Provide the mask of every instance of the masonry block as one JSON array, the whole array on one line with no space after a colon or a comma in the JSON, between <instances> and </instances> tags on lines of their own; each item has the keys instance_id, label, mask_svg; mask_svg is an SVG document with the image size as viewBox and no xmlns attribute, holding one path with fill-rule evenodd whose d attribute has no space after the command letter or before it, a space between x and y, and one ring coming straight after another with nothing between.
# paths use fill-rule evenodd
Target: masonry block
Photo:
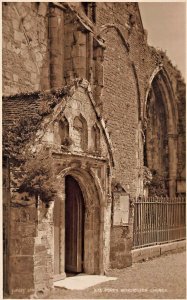
<instances>
[{"instance_id":1,"label":"masonry block","mask_svg":"<svg viewBox=\"0 0 187 300\"><path fill-rule=\"evenodd\" d=\"M28 207L24 208L20 208L20 222L24 222L31 223L35 224L35 223L37 216L37 211L35 207Z\"/></svg>"},{"instance_id":2,"label":"masonry block","mask_svg":"<svg viewBox=\"0 0 187 300\"><path fill-rule=\"evenodd\" d=\"M87 54L86 47L85 45L77 45L77 44L73 46L72 49L72 53L71 51L72 57L86 57Z\"/></svg>"},{"instance_id":3,"label":"masonry block","mask_svg":"<svg viewBox=\"0 0 187 300\"><path fill-rule=\"evenodd\" d=\"M19 31L15 31L14 33L14 37L16 41L18 41L22 42L24 39L25 38L23 33Z\"/></svg>"},{"instance_id":4,"label":"masonry block","mask_svg":"<svg viewBox=\"0 0 187 300\"><path fill-rule=\"evenodd\" d=\"M45 17L47 13L48 7L47 3L39 3L38 14L44 17Z\"/></svg>"},{"instance_id":5,"label":"masonry block","mask_svg":"<svg viewBox=\"0 0 187 300\"><path fill-rule=\"evenodd\" d=\"M36 283L41 281L42 282L43 280L47 280L49 276L47 272L46 271L46 267L42 266L38 267L35 267L35 274L34 278Z\"/></svg>"},{"instance_id":6,"label":"masonry block","mask_svg":"<svg viewBox=\"0 0 187 300\"><path fill-rule=\"evenodd\" d=\"M46 257L43 255L38 255L36 252L34 259L34 264L37 268L38 267L46 266ZM39 253L41 253L40 251Z\"/></svg>"},{"instance_id":7,"label":"masonry block","mask_svg":"<svg viewBox=\"0 0 187 300\"><path fill-rule=\"evenodd\" d=\"M86 58L84 57L73 57L73 65L75 69L85 68L86 70Z\"/></svg>"},{"instance_id":8,"label":"masonry block","mask_svg":"<svg viewBox=\"0 0 187 300\"><path fill-rule=\"evenodd\" d=\"M86 76L86 69L84 68L76 68L75 72L76 76L76 77L85 78Z\"/></svg>"},{"instance_id":9,"label":"masonry block","mask_svg":"<svg viewBox=\"0 0 187 300\"><path fill-rule=\"evenodd\" d=\"M36 233L36 226L35 224L33 225L29 225L20 227L21 232L21 236L24 237L35 237Z\"/></svg>"},{"instance_id":10,"label":"masonry block","mask_svg":"<svg viewBox=\"0 0 187 300\"><path fill-rule=\"evenodd\" d=\"M32 274L34 269L34 263L33 256L11 256L10 259L10 273L15 274L20 274L18 273L25 274Z\"/></svg>"},{"instance_id":11,"label":"masonry block","mask_svg":"<svg viewBox=\"0 0 187 300\"><path fill-rule=\"evenodd\" d=\"M160 251L160 245L155 245L157 246L149 247L150 249L150 256L151 258L154 257L160 256L161 252Z\"/></svg>"},{"instance_id":12,"label":"masonry block","mask_svg":"<svg viewBox=\"0 0 187 300\"><path fill-rule=\"evenodd\" d=\"M161 254L166 254L173 251L178 251L182 250L186 248L186 241L175 241L177 242L169 243L161 245Z\"/></svg>"},{"instance_id":13,"label":"masonry block","mask_svg":"<svg viewBox=\"0 0 187 300\"><path fill-rule=\"evenodd\" d=\"M14 295L18 294L17 295L23 296L22 297L33 293L34 291L34 278L32 274L24 274L24 276L22 276L19 274L10 274L9 285L9 290L10 294Z\"/></svg>"},{"instance_id":14,"label":"masonry block","mask_svg":"<svg viewBox=\"0 0 187 300\"><path fill-rule=\"evenodd\" d=\"M10 217L12 224L13 222L12 226L14 227L15 226L14 222L20 222L20 208L14 208L12 207L10 211Z\"/></svg>"},{"instance_id":15,"label":"masonry block","mask_svg":"<svg viewBox=\"0 0 187 300\"><path fill-rule=\"evenodd\" d=\"M180 240L182 241L178 241L177 244L177 249L186 249L186 240Z\"/></svg>"},{"instance_id":16,"label":"masonry block","mask_svg":"<svg viewBox=\"0 0 187 300\"><path fill-rule=\"evenodd\" d=\"M26 238L22 238L21 243L22 247L21 248L21 254L24 255L34 255L34 239L33 237L30 237Z\"/></svg>"},{"instance_id":17,"label":"masonry block","mask_svg":"<svg viewBox=\"0 0 187 300\"><path fill-rule=\"evenodd\" d=\"M33 60L36 53L41 51L41 46L45 47L45 51L48 52L47 46L48 42L46 39L48 34L46 10L48 9L48 4L43 3L39 5L38 10L35 4L31 9L31 5L28 3L16 3L15 5L17 9L20 16L17 15L13 6L9 3L6 7L4 5L3 20L4 24L3 29L3 41L5 37L8 42L6 50L3 54L3 61L6 62L6 67L3 72L5 76L9 72L15 74L13 80L10 77L7 84L9 88L4 85L4 90L6 90L6 93L17 93L31 90L35 90L35 85L36 83L40 84L40 78L36 78L34 83L30 76L25 76L24 69L29 69L29 73L36 72L36 66ZM36 33L39 27L44 34L39 39ZM27 37L25 37L23 30L22 23L27 34ZM43 58L38 62L42 64ZM18 74L19 76L19 86L18 83ZM14 73L16 68L16 74Z\"/></svg>"},{"instance_id":18,"label":"masonry block","mask_svg":"<svg viewBox=\"0 0 187 300\"><path fill-rule=\"evenodd\" d=\"M80 45L86 45L86 38L87 38L86 34L80 31L78 31L74 32L74 34L75 42Z\"/></svg>"},{"instance_id":19,"label":"masonry block","mask_svg":"<svg viewBox=\"0 0 187 300\"><path fill-rule=\"evenodd\" d=\"M19 20L15 19L13 19L12 22L13 28L18 31L20 28L20 24Z\"/></svg>"},{"instance_id":20,"label":"masonry block","mask_svg":"<svg viewBox=\"0 0 187 300\"><path fill-rule=\"evenodd\" d=\"M71 50L72 52L72 47L69 46L65 47L64 54L64 56L65 60L67 60L71 58L72 57Z\"/></svg>"},{"instance_id":21,"label":"masonry block","mask_svg":"<svg viewBox=\"0 0 187 300\"><path fill-rule=\"evenodd\" d=\"M64 41L66 46L72 46L75 42L74 36L73 33L69 32L67 36L65 37L65 41Z\"/></svg>"},{"instance_id":22,"label":"masonry block","mask_svg":"<svg viewBox=\"0 0 187 300\"><path fill-rule=\"evenodd\" d=\"M9 240L10 252L11 255L19 255L21 254L21 250L22 244L20 239L18 238L13 238Z\"/></svg>"}]
</instances>

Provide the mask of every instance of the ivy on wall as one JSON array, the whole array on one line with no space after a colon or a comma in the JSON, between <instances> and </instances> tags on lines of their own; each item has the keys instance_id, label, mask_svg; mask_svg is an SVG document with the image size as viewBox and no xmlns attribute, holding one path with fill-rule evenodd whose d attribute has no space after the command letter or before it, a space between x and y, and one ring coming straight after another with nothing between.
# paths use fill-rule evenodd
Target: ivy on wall
<instances>
[{"instance_id":1,"label":"ivy on wall","mask_svg":"<svg viewBox=\"0 0 187 300\"><path fill-rule=\"evenodd\" d=\"M153 171L153 176L150 186L149 184L149 195L152 196L159 196L157 197L161 196L165 197L168 196L168 189L166 185L166 179L161 176L157 173L155 173L155 175Z\"/></svg>"},{"instance_id":2,"label":"ivy on wall","mask_svg":"<svg viewBox=\"0 0 187 300\"><path fill-rule=\"evenodd\" d=\"M38 197L47 204L51 201L53 201L57 193L57 181L53 167L53 160L49 153L45 152L41 152L36 156L27 160L20 168L21 172L20 173L20 184L18 192L22 193L25 192L32 196Z\"/></svg>"},{"instance_id":3,"label":"ivy on wall","mask_svg":"<svg viewBox=\"0 0 187 300\"><path fill-rule=\"evenodd\" d=\"M48 203L53 200L57 192L57 182L53 168L53 160L50 154L50 146L46 150L44 145L40 144L40 150L32 151L34 147L38 149L37 145L35 143L36 133L41 127L42 120L53 112L56 105L62 101L66 101L64 97L71 97L78 86L84 83L82 79L76 79L70 84L60 89L56 89L48 91L23 94L10 96L12 100L21 99L26 99L30 97L35 97L40 104L40 107L34 116L25 116L25 118L21 118L10 126L3 129L3 140L4 156L8 158L12 167L11 169L15 180L17 189L20 193L25 192L31 195L39 196L41 200L47 204ZM72 144L71 139L66 139L60 149L65 149Z\"/></svg>"},{"instance_id":4,"label":"ivy on wall","mask_svg":"<svg viewBox=\"0 0 187 300\"><path fill-rule=\"evenodd\" d=\"M25 118L21 118L11 126L7 127L3 130L3 140L4 156L8 158L12 167L13 178L16 178L17 191L21 193L25 192L32 196L40 197L41 200L47 204L51 201L53 201L57 191L57 181L53 169L53 160L50 154L50 148L45 149L44 145L41 146L39 151L32 151L35 146L34 143L36 133L40 128L43 118L51 113L56 104L60 102L65 94L64 88L63 90L59 90L42 93L38 95L40 103L40 107L37 113L33 116Z\"/></svg>"},{"instance_id":5,"label":"ivy on wall","mask_svg":"<svg viewBox=\"0 0 187 300\"><path fill-rule=\"evenodd\" d=\"M21 119L18 125L10 130L3 133L6 135L6 142L4 142L4 147L5 149L4 154L9 158L11 166L13 178L15 178L17 183L17 190L20 194L26 192L30 196L34 196L40 199L47 204L51 201L53 201L57 191L56 182L56 178L54 178L53 165L53 161L48 148L47 151L43 146L38 152L34 153L31 152L32 147L32 143L36 132L39 127L40 122L41 118L39 117L28 119Z\"/></svg>"}]
</instances>

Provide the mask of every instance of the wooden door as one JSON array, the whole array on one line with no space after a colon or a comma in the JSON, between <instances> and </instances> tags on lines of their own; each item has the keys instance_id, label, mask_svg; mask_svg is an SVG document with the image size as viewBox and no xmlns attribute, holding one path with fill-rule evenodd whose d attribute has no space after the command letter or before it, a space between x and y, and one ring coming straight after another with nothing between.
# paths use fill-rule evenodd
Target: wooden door
<instances>
[{"instance_id":1,"label":"wooden door","mask_svg":"<svg viewBox=\"0 0 187 300\"><path fill-rule=\"evenodd\" d=\"M65 272L74 272L76 273L83 272L84 247L84 201L83 197L82 192L77 181L71 176L66 176L65 183L66 200L65 201Z\"/></svg>"}]
</instances>

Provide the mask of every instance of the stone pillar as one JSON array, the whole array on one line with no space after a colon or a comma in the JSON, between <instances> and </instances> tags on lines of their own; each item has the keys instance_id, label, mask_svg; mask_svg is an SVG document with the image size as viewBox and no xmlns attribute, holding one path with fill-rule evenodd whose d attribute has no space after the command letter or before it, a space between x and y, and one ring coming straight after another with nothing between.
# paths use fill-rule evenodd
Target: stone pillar
<instances>
[{"instance_id":1,"label":"stone pillar","mask_svg":"<svg viewBox=\"0 0 187 300\"><path fill-rule=\"evenodd\" d=\"M84 237L84 272L87 274L95 274L94 265L94 260L95 258L94 251L96 245L98 248L98 241L95 241L94 243L94 230L95 222L94 217L95 207L86 206L85 209L85 225L84 232L85 230Z\"/></svg>"},{"instance_id":2,"label":"stone pillar","mask_svg":"<svg viewBox=\"0 0 187 300\"><path fill-rule=\"evenodd\" d=\"M44 296L53 286L53 228L53 208L54 202L51 203L50 207L46 207L46 204L40 200L38 201L37 216L37 220L36 233L34 249L34 287L35 291L34 296Z\"/></svg>"},{"instance_id":3,"label":"stone pillar","mask_svg":"<svg viewBox=\"0 0 187 300\"><path fill-rule=\"evenodd\" d=\"M103 234L101 232L101 240L102 242L100 244L100 274L103 274L109 269L110 265L110 247L111 243L110 239L111 231L111 210L112 200L111 195L107 194L106 197L106 204L100 206L101 215L101 219L100 230L102 230Z\"/></svg>"},{"instance_id":4,"label":"stone pillar","mask_svg":"<svg viewBox=\"0 0 187 300\"><path fill-rule=\"evenodd\" d=\"M65 268L65 177L62 177L60 183L60 187L57 195L55 200L54 221L54 272L54 279L57 280L63 279L66 277Z\"/></svg>"},{"instance_id":5,"label":"stone pillar","mask_svg":"<svg viewBox=\"0 0 187 300\"><path fill-rule=\"evenodd\" d=\"M73 71L76 78L80 77L81 78L87 78L87 33L77 29L74 33L73 35L74 37L74 42L72 46L72 53L71 51L72 59Z\"/></svg>"},{"instance_id":6,"label":"stone pillar","mask_svg":"<svg viewBox=\"0 0 187 300\"><path fill-rule=\"evenodd\" d=\"M8 286L8 294L13 295L20 296L21 298L45 296L48 291L53 287L53 262L52 258L53 252L53 226L52 213L49 213L54 209L47 208L43 202L39 201L39 206L36 208L36 200L31 198L24 204L25 200L19 201L24 196L14 192L12 195L12 200L10 208L10 217L9 222L10 222L9 245L9 263Z\"/></svg>"},{"instance_id":7,"label":"stone pillar","mask_svg":"<svg viewBox=\"0 0 187 300\"><path fill-rule=\"evenodd\" d=\"M49 29L50 59L50 87L53 88L58 88L62 86L63 84L63 77L64 51L64 18L63 11L60 9L56 7L50 7L49 12Z\"/></svg>"},{"instance_id":8,"label":"stone pillar","mask_svg":"<svg viewBox=\"0 0 187 300\"><path fill-rule=\"evenodd\" d=\"M36 209L35 205L28 206L22 207L17 204L12 203L10 207L10 217L9 221L10 223L9 246L9 263L8 286L8 290L9 294L14 295L19 295L23 297L33 294L34 290L34 246L36 231Z\"/></svg>"},{"instance_id":9,"label":"stone pillar","mask_svg":"<svg viewBox=\"0 0 187 300\"><path fill-rule=\"evenodd\" d=\"M87 78L91 85L93 85L93 33L89 32L88 35L88 40L87 53L88 59L87 74Z\"/></svg>"},{"instance_id":10,"label":"stone pillar","mask_svg":"<svg viewBox=\"0 0 187 300\"><path fill-rule=\"evenodd\" d=\"M169 132L168 136L168 140L169 156L169 196L171 197L175 197L176 195L176 187L177 169L177 139L178 135L176 134L170 134Z\"/></svg>"},{"instance_id":11,"label":"stone pillar","mask_svg":"<svg viewBox=\"0 0 187 300\"><path fill-rule=\"evenodd\" d=\"M95 45L94 48L94 56L95 64L94 62L95 67L94 78L93 80L94 84L94 99L97 105L100 109L101 114L103 109L103 104L101 100L104 83L104 70L103 66L104 54L104 50L101 46Z\"/></svg>"}]
</instances>

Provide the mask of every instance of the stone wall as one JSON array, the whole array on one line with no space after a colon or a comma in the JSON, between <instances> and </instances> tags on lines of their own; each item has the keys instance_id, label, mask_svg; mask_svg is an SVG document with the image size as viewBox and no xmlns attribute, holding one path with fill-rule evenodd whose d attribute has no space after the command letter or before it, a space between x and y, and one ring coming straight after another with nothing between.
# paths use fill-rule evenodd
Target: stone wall
<instances>
[{"instance_id":1,"label":"stone wall","mask_svg":"<svg viewBox=\"0 0 187 300\"><path fill-rule=\"evenodd\" d=\"M64 17L63 10L59 9L58 7L54 7L49 4L46 3L46 5L49 5L49 50L48 48L49 54L49 60L50 68L49 73L50 87L53 88L61 87L63 85L64 77ZM45 86L46 90L47 86Z\"/></svg>"},{"instance_id":2,"label":"stone wall","mask_svg":"<svg viewBox=\"0 0 187 300\"><path fill-rule=\"evenodd\" d=\"M9 236L9 260L8 279L8 292L11 294L17 294L21 296L28 295L34 293L34 246L36 231L36 207L21 207L12 204L10 208L10 220L11 220Z\"/></svg>"},{"instance_id":3,"label":"stone wall","mask_svg":"<svg viewBox=\"0 0 187 300\"><path fill-rule=\"evenodd\" d=\"M25 194L19 194L13 191L11 197L11 202L9 210L10 217L9 220L11 220L8 240L9 244L8 259L9 263L7 268L8 286L7 292L12 295L19 295L20 298L32 295L38 296L44 296L53 286L53 216L50 215L50 209L46 208L44 204L40 201L38 207L36 200L29 197ZM28 197L27 203L26 201L24 205L23 197Z\"/></svg>"},{"instance_id":4,"label":"stone wall","mask_svg":"<svg viewBox=\"0 0 187 300\"><path fill-rule=\"evenodd\" d=\"M78 29L78 25L76 21L75 23L74 17L70 11L69 13L65 14L65 22L64 26L65 34L65 46L64 50L65 54L64 63L64 76L66 83L70 82L72 79L76 77L87 78L87 36L86 32L81 31L81 28Z\"/></svg>"},{"instance_id":5,"label":"stone wall","mask_svg":"<svg viewBox=\"0 0 187 300\"><path fill-rule=\"evenodd\" d=\"M114 156L115 166L113 176L124 188L132 197L136 196L139 184L138 180L139 166L138 139L138 96L137 84L127 43L129 24L130 12L132 9L131 5L123 4L106 3L102 6L97 4L97 19L98 25L115 24L116 26L107 29L100 34L105 41L106 50L104 52L104 59L103 63L104 71L104 85L101 100L103 103L103 116L107 122L107 127L109 131L114 150ZM129 226L112 226L111 230L110 263L112 268L122 268L131 265L131 256L130 251L132 244L132 211L130 210Z\"/></svg>"},{"instance_id":6,"label":"stone wall","mask_svg":"<svg viewBox=\"0 0 187 300\"><path fill-rule=\"evenodd\" d=\"M79 77L89 80L95 100L95 109L98 113L95 123L93 111L85 104L87 100L83 90L79 90L69 104L71 109L67 114L71 124L70 134L72 138L77 140L77 147L69 147L73 151L82 152L85 148L81 146L81 136L79 130L74 130L77 126L72 122L77 113L89 121L88 132L88 154L93 154L94 134L91 128L103 116L113 147L114 167L111 175L113 180L119 183L130 196L131 200L135 197L143 194L144 136L143 136L146 102L153 79L158 72L162 69L166 70L170 87L178 109L178 148L177 152L178 162L177 176L180 184L184 184L185 130L185 116L184 112L185 100L185 85L178 70L173 67L166 54L151 47L147 43L147 36L143 27L137 3L101 3L97 2L93 23L86 15L86 7L78 4L64 4L30 3L3 3L3 90L5 94L14 94L22 92L32 92L38 90L60 87ZM125 226L111 226L110 232L110 205L108 205L106 216L106 231L107 241L111 240L110 247L110 266L115 269L131 265L131 252L133 236L133 210L130 206L129 224ZM37 228L34 252L37 258L32 264L32 268L36 271L36 279L38 290L43 290L43 286L51 283L51 278L43 276L48 268L51 269L51 253L47 253L49 240L45 238L46 231L51 236L52 223L47 223L42 221ZM38 102L24 95L24 99L9 99L10 106L5 105L4 114L4 124L11 123L13 119L17 120L16 114L27 115L25 108L27 102L28 115L33 115L38 108ZM56 129L52 126L46 136L46 140L60 145L60 139L57 133L57 139L52 135ZM106 154L106 146L102 138L100 154ZM20 114L17 107L18 101L21 108ZM116 202L113 196L112 205ZM96 158L98 153L94 152ZM44 256L41 262L40 257Z\"/></svg>"},{"instance_id":7,"label":"stone wall","mask_svg":"<svg viewBox=\"0 0 187 300\"><path fill-rule=\"evenodd\" d=\"M106 48L104 55L104 85L101 99L103 103L103 116L107 121L107 125L114 149L115 166L114 171L114 178L121 183L125 189L133 197L143 194L143 180L142 171L144 163L144 154L143 150L144 138L142 132L143 128L144 116L145 102L153 75L156 69L163 67L168 73L176 102L180 103L179 110L184 106L181 96L178 96L177 82L180 82L179 77L179 72L174 68L164 52L156 50L147 44L147 36L142 25L138 5L134 3L97 3L97 25L107 29L100 29L100 37L104 39ZM128 228L111 227L111 266L118 267L128 265L130 261L128 254L132 244L132 222ZM184 137L183 130L180 130L178 157L181 158L182 139L184 142Z\"/></svg>"},{"instance_id":8,"label":"stone wall","mask_svg":"<svg viewBox=\"0 0 187 300\"><path fill-rule=\"evenodd\" d=\"M3 92L8 95L23 92L33 91L50 87L47 83L49 79L49 68L48 45L48 19L47 15L48 5L47 3L26 2L22 3L5 3L4 1L2 8L2 15L3 21L2 25L3 53L2 55L3 59Z\"/></svg>"},{"instance_id":9,"label":"stone wall","mask_svg":"<svg viewBox=\"0 0 187 300\"><path fill-rule=\"evenodd\" d=\"M84 252L85 256L84 269L88 274L102 274L109 266L111 207L110 171L109 160L112 164L108 148L107 133L103 120L98 119L88 82L84 81L77 82L70 87L69 96L65 95L50 113L40 121L39 131L34 133L32 137L28 142L32 153L38 151L42 146L50 148L55 164L53 171L56 173L55 180L58 180L58 195L62 204L59 224L55 223L57 218L53 210L54 202L48 207L38 198L33 198L26 193L17 192L20 185L20 171L11 160L10 183L6 180L6 189L11 191L10 198L5 190L4 198L10 215L8 224L4 224L5 229L10 225L10 232L5 231L5 237L8 241L8 251L7 256L9 263L7 267L8 287L8 292L13 295L26 296L30 295L37 296L45 296L46 291L53 287L54 267L58 254L60 263L60 274L54 274L65 277L64 246L64 221L65 217L64 206L65 201L64 178L67 172L78 180L83 191L86 209L85 220ZM3 123L4 127L19 125L19 110L21 110L21 118L25 118L31 109L32 111L31 117L37 116L41 100L41 93L31 93L5 97L3 106L6 116ZM60 121L68 123L68 133L72 143L62 147L58 126ZM54 249L54 226L59 226L60 242L60 247ZM100 152L96 151L92 129L97 127L97 138L101 147ZM86 143L84 146L77 138L78 133L82 137L86 136ZM5 222L8 216L4 211ZM78 124L74 123L78 117ZM28 263L28 268L24 267Z\"/></svg>"},{"instance_id":10,"label":"stone wall","mask_svg":"<svg viewBox=\"0 0 187 300\"><path fill-rule=\"evenodd\" d=\"M50 207L46 207L42 201L39 200L37 210L37 224L35 241L34 246L34 286L34 293L37 297L44 296L53 286L53 280L54 258L54 226L53 209L54 203L51 204Z\"/></svg>"}]
</instances>

